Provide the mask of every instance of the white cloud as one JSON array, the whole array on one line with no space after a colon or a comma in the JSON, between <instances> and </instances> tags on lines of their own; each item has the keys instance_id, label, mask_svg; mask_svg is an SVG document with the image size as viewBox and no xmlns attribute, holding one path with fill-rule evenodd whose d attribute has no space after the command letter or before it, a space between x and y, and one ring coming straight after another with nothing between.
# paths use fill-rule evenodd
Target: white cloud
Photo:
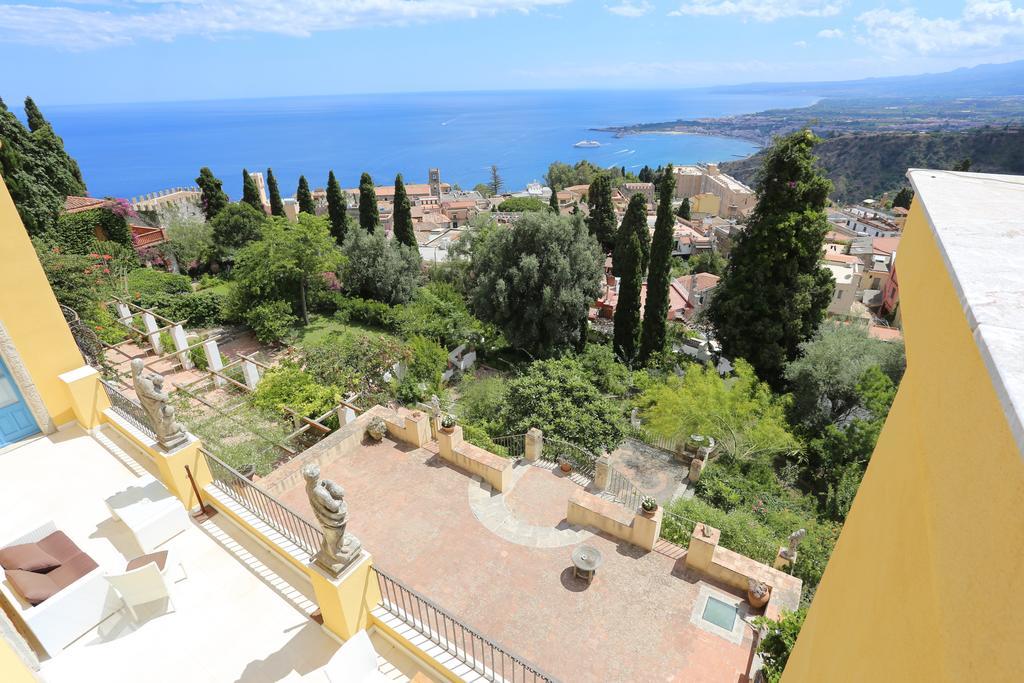
<instances>
[{"instance_id":1,"label":"white cloud","mask_svg":"<svg viewBox=\"0 0 1024 683\"><path fill-rule=\"evenodd\" d=\"M798 40L793 43L794 46L800 48L804 48L808 47L808 43L806 41L802 40Z\"/></svg>"},{"instance_id":2,"label":"white cloud","mask_svg":"<svg viewBox=\"0 0 1024 683\"><path fill-rule=\"evenodd\" d=\"M653 7L647 0L641 0L637 2L634 0L623 0L620 4L612 6L605 6L605 9L611 13L626 17L634 18L643 16L652 11Z\"/></svg>"},{"instance_id":3,"label":"white cloud","mask_svg":"<svg viewBox=\"0 0 1024 683\"><path fill-rule=\"evenodd\" d=\"M991 50L1007 44L1024 43L1024 8L1015 7L1011 1L967 0L960 16L952 18L942 17L931 18L920 16L914 7L896 11L882 8L866 11L856 18L864 33L857 40L895 54L917 53L922 55Z\"/></svg>"},{"instance_id":4,"label":"white cloud","mask_svg":"<svg viewBox=\"0 0 1024 683\"><path fill-rule=\"evenodd\" d=\"M169 42L181 36L195 35L213 37L236 33L272 33L303 37L316 32L338 30L363 26L400 25L458 19L470 19L507 12L528 13L542 7L565 4L570 0L206 0L123 0L100 9L95 2L75 8L38 4L0 5L0 41L51 46L79 50L150 40Z\"/></svg>"},{"instance_id":5,"label":"white cloud","mask_svg":"<svg viewBox=\"0 0 1024 683\"><path fill-rule=\"evenodd\" d=\"M817 33L818 38L831 39L835 39L842 38L844 34L842 30L838 29L823 29Z\"/></svg>"},{"instance_id":6,"label":"white cloud","mask_svg":"<svg viewBox=\"0 0 1024 683\"><path fill-rule=\"evenodd\" d=\"M839 14L847 0L688 0L669 14L675 16L691 15L696 16L709 16L740 15L744 19L750 19L761 22L770 22L780 19L794 17L827 17Z\"/></svg>"}]
</instances>

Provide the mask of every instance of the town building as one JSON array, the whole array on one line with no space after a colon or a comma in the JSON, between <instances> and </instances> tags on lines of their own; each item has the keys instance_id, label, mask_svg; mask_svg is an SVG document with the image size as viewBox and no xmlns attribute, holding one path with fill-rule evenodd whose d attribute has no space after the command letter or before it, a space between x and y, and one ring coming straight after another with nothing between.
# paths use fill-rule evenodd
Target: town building
<instances>
[{"instance_id":1,"label":"town building","mask_svg":"<svg viewBox=\"0 0 1024 683\"><path fill-rule=\"evenodd\" d=\"M197 186L184 188L180 187L167 189L132 198L130 202L133 209L138 212L148 211L158 213L172 209L186 210L190 208L202 209L202 194Z\"/></svg>"},{"instance_id":2,"label":"town building","mask_svg":"<svg viewBox=\"0 0 1024 683\"><path fill-rule=\"evenodd\" d=\"M827 210L828 219L834 228L859 236L880 237L898 237L902 229L902 219L896 217L881 210L865 206L851 206L842 208L831 208Z\"/></svg>"},{"instance_id":3,"label":"town building","mask_svg":"<svg viewBox=\"0 0 1024 683\"><path fill-rule=\"evenodd\" d=\"M167 240L166 234L163 228L146 224L140 215L130 216L125 217L131 232L132 246L137 250L158 245ZM71 214L79 213L97 209L105 209L109 210L130 205L125 201L107 198L101 199L89 197L69 196L65 198L64 213ZM94 229L96 240L105 241L109 238L101 225L97 224Z\"/></svg>"},{"instance_id":4,"label":"town building","mask_svg":"<svg viewBox=\"0 0 1024 683\"><path fill-rule=\"evenodd\" d=\"M675 195L678 199L689 198L693 212L694 196L710 194L718 198L718 205L712 214L711 209L714 205L710 199L705 198L700 201L707 214L737 219L747 216L753 209L756 203L756 195L752 189L729 175L721 172L717 164L710 163L699 165L682 165L673 167L676 182Z\"/></svg>"},{"instance_id":5,"label":"town building","mask_svg":"<svg viewBox=\"0 0 1024 683\"><path fill-rule=\"evenodd\" d=\"M249 172L249 175L255 183L258 191L261 204L265 207L265 209L269 208L269 201L265 178L262 172L256 171L258 172Z\"/></svg>"}]
</instances>

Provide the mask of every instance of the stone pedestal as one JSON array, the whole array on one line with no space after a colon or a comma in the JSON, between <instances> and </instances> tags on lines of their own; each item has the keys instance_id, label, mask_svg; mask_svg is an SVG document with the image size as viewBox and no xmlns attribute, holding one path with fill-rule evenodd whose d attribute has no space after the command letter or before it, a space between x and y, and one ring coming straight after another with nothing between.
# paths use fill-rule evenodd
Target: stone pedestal
<instances>
[{"instance_id":1,"label":"stone pedestal","mask_svg":"<svg viewBox=\"0 0 1024 683\"><path fill-rule=\"evenodd\" d=\"M313 585L316 600L319 606L324 626L343 640L347 640L370 625L370 613L382 598L376 576L372 569L372 558L368 552L364 552L336 578L315 564L308 566L307 571Z\"/></svg>"},{"instance_id":2,"label":"stone pedestal","mask_svg":"<svg viewBox=\"0 0 1024 683\"><path fill-rule=\"evenodd\" d=\"M637 511L633 521L633 527L632 542L636 545L649 551L653 550L656 543L659 539L663 516L663 509L660 505L656 510L653 515L649 516Z\"/></svg>"},{"instance_id":3,"label":"stone pedestal","mask_svg":"<svg viewBox=\"0 0 1024 683\"><path fill-rule=\"evenodd\" d=\"M534 462L541 458L543 446L543 432L537 428L531 428L527 433L525 437L525 446L524 457L527 462Z\"/></svg>"},{"instance_id":4,"label":"stone pedestal","mask_svg":"<svg viewBox=\"0 0 1024 683\"><path fill-rule=\"evenodd\" d=\"M452 429L450 433L443 429L439 429L437 433L437 440L441 457L451 461L454 460L454 451L463 441L463 434L461 426L456 425Z\"/></svg>"},{"instance_id":5,"label":"stone pedestal","mask_svg":"<svg viewBox=\"0 0 1024 683\"><path fill-rule=\"evenodd\" d=\"M609 485L611 465L609 456L606 454L598 458L595 463L595 473L593 481L593 486L600 491L606 491Z\"/></svg>"},{"instance_id":6,"label":"stone pedestal","mask_svg":"<svg viewBox=\"0 0 1024 683\"><path fill-rule=\"evenodd\" d=\"M259 384L260 378L259 368L256 364L249 360L243 360L242 367L245 383L250 389L255 390Z\"/></svg>"},{"instance_id":7,"label":"stone pedestal","mask_svg":"<svg viewBox=\"0 0 1024 683\"><path fill-rule=\"evenodd\" d=\"M691 535L686 557L687 567L709 574L713 559L714 553L720 539L721 531L702 523L697 523Z\"/></svg>"},{"instance_id":8,"label":"stone pedestal","mask_svg":"<svg viewBox=\"0 0 1024 683\"><path fill-rule=\"evenodd\" d=\"M786 557L784 553L787 549L786 547L780 547L773 564L773 568L780 571L788 571L790 567L795 560L795 557L791 559Z\"/></svg>"},{"instance_id":9,"label":"stone pedestal","mask_svg":"<svg viewBox=\"0 0 1024 683\"><path fill-rule=\"evenodd\" d=\"M72 407L76 420L85 430L90 430L99 425L103 411L110 407L109 400L99 380L99 371L87 365L59 375L59 380L65 384L70 394Z\"/></svg>"},{"instance_id":10,"label":"stone pedestal","mask_svg":"<svg viewBox=\"0 0 1024 683\"><path fill-rule=\"evenodd\" d=\"M696 457L691 460L689 468L688 479L689 483L694 483L698 481L703 469L707 462Z\"/></svg>"}]
</instances>

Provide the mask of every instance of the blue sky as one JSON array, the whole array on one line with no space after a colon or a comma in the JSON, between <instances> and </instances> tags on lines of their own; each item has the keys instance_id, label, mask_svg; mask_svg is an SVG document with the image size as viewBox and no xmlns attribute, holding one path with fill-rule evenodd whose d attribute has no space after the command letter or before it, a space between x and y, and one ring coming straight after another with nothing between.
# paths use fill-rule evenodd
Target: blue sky
<instances>
[{"instance_id":1,"label":"blue sky","mask_svg":"<svg viewBox=\"0 0 1024 683\"><path fill-rule=\"evenodd\" d=\"M956 67L1024 58L1024 3L1020 0L540 0L79 0L61 3L44 0L0 3L0 96L13 103L30 94L43 104L122 102L381 92L570 88L672 88L765 81L834 80L949 70Z\"/></svg>"}]
</instances>

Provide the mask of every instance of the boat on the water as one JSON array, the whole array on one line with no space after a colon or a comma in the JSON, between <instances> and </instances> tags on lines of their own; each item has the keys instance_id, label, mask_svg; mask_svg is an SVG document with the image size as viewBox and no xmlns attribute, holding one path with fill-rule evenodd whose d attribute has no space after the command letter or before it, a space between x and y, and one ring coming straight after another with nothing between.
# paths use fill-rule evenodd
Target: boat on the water
<instances>
[{"instance_id":1,"label":"boat on the water","mask_svg":"<svg viewBox=\"0 0 1024 683\"><path fill-rule=\"evenodd\" d=\"M582 140L574 144L574 147L579 148L588 148L599 147L601 146L599 142L595 140Z\"/></svg>"}]
</instances>

